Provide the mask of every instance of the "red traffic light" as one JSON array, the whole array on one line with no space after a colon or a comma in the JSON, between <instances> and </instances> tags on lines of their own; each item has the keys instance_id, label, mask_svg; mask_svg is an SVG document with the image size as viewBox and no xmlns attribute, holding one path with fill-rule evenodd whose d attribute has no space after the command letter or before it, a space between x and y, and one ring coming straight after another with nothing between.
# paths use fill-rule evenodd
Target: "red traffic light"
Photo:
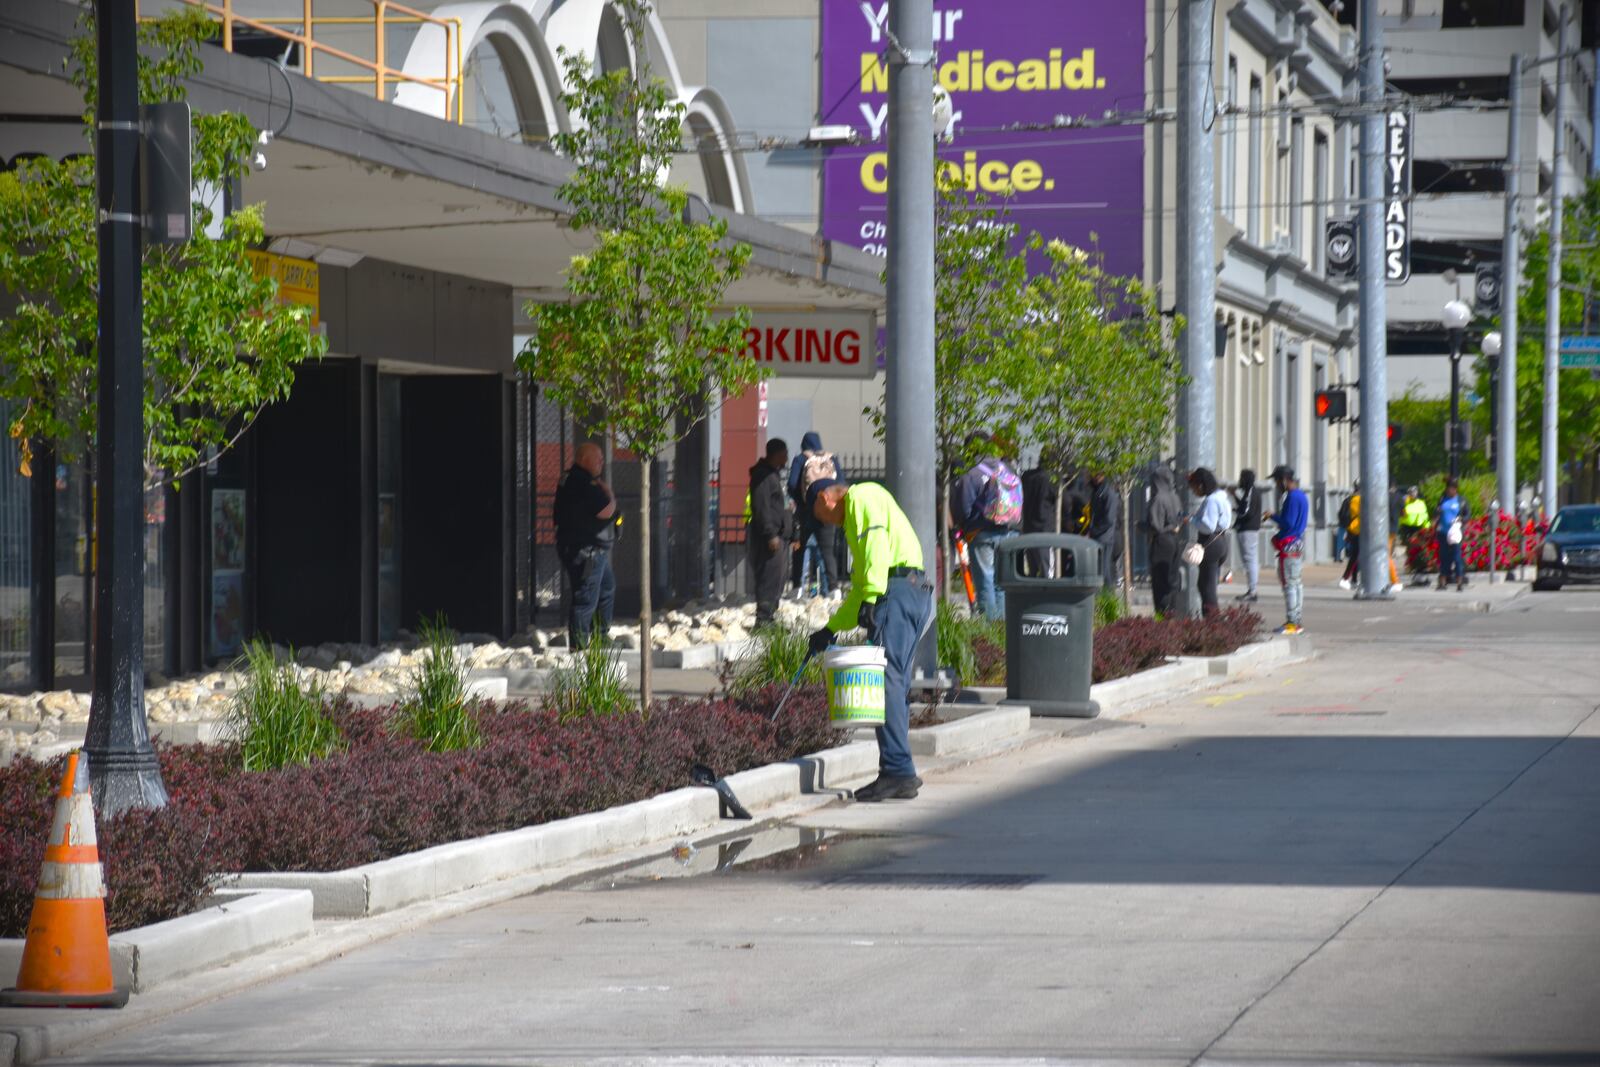
<instances>
[{"instance_id":1,"label":"red traffic light","mask_svg":"<svg viewBox=\"0 0 1600 1067\"><path fill-rule=\"evenodd\" d=\"M1400 438L1402 434L1403 428L1400 424L1392 423L1388 423L1386 438L1388 442L1392 442Z\"/></svg>"},{"instance_id":2,"label":"red traffic light","mask_svg":"<svg viewBox=\"0 0 1600 1067\"><path fill-rule=\"evenodd\" d=\"M1346 393L1343 389L1318 390L1314 394L1314 411L1316 418L1326 420L1338 420L1346 418L1348 414L1348 402Z\"/></svg>"}]
</instances>

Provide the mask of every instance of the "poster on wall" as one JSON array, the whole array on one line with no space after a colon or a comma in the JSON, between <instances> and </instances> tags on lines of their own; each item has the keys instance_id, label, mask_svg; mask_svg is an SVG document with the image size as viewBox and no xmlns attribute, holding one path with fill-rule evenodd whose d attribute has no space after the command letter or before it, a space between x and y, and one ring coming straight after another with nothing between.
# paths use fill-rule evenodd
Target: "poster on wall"
<instances>
[{"instance_id":1,"label":"poster on wall","mask_svg":"<svg viewBox=\"0 0 1600 1067\"><path fill-rule=\"evenodd\" d=\"M210 508L210 545L211 567L210 614L208 626L208 646L210 655L218 657L236 655L241 649L245 622L244 599L244 572L246 556L246 494L244 490L218 488L211 491Z\"/></svg>"},{"instance_id":2,"label":"poster on wall","mask_svg":"<svg viewBox=\"0 0 1600 1067\"><path fill-rule=\"evenodd\" d=\"M1106 112L1138 112L1145 109L1145 4L1079 0L1008 0L1004 3L936 0L934 20L935 80L949 92L954 109L953 138L938 149L945 172L971 192L1009 201L1013 220L1030 232L1102 252L1106 269L1125 276L1142 274L1144 192L1143 125L1074 130L1006 128L1015 125L1051 125L1058 116L1100 117ZM819 123L852 125L861 143L830 148L824 163L823 236L878 254L887 254L887 115L889 52L887 0L821 0L822 73Z\"/></svg>"},{"instance_id":3,"label":"poster on wall","mask_svg":"<svg viewBox=\"0 0 1600 1067\"><path fill-rule=\"evenodd\" d=\"M212 656L229 656L237 654L242 646L244 619L243 571L213 572L211 591L211 604L208 640Z\"/></svg>"},{"instance_id":4,"label":"poster on wall","mask_svg":"<svg viewBox=\"0 0 1600 1067\"><path fill-rule=\"evenodd\" d=\"M245 566L245 523L246 493L241 489L213 489L211 496L211 531L212 565L214 571L240 571Z\"/></svg>"}]
</instances>

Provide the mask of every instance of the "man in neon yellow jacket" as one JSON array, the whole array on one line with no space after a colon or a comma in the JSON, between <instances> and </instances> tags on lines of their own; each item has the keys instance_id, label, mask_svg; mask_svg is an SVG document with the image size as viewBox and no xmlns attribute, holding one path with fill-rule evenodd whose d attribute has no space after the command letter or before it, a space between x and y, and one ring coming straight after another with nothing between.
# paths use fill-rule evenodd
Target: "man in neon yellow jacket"
<instances>
[{"instance_id":1,"label":"man in neon yellow jacket","mask_svg":"<svg viewBox=\"0 0 1600 1067\"><path fill-rule=\"evenodd\" d=\"M890 493L880 485L869 483L851 486L836 478L815 481L807 492L807 506L818 521L843 528L852 558L851 590L827 624L810 636L810 651L815 656L830 646L836 633L860 626L866 630L868 642L882 646L886 656L885 725L876 730L880 751L880 776L854 794L858 801L914 798L920 786L909 747L909 693L916 648L934 620L933 586L924 573L921 545L912 525Z\"/></svg>"}]
</instances>

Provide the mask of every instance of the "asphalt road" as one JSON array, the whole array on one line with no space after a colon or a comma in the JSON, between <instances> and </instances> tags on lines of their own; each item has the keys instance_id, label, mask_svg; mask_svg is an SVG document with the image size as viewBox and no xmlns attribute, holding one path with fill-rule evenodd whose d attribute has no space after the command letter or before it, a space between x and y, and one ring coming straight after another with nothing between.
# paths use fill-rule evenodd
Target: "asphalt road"
<instances>
[{"instance_id":1,"label":"asphalt road","mask_svg":"<svg viewBox=\"0 0 1600 1067\"><path fill-rule=\"evenodd\" d=\"M707 844L731 869L685 879L670 860L453 918L118 1036L70 1062L99 1064L1010 1063L1198 1064L1339 1063L1600 1064L1600 589L1523 595L1493 614L1431 609L1417 597L1379 605L1319 599L1307 616L1323 656L1114 723L1096 723L933 778L916 801L883 805L835 804L781 834Z\"/></svg>"}]
</instances>

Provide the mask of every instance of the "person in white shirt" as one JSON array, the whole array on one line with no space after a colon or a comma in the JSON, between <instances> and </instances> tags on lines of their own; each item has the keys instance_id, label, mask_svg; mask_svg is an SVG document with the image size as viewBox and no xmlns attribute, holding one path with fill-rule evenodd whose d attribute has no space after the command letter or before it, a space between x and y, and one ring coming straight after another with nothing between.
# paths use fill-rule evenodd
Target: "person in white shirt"
<instances>
[{"instance_id":1,"label":"person in white shirt","mask_svg":"<svg viewBox=\"0 0 1600 1067\"><path fill-rule=\"evenodd\" d=\"M1199 503L1192 517L1198 542L1204 553L1198 568L1198 583L1203 615L1208 617L1218 612L1217 589L1219 573L1228 556L1227 533L1233 523L1233 508L1229 493L1221 488L1213 472L1206 467L1197 467L1188 477L1188 484Z\"/></svg>"}]
</instances>

